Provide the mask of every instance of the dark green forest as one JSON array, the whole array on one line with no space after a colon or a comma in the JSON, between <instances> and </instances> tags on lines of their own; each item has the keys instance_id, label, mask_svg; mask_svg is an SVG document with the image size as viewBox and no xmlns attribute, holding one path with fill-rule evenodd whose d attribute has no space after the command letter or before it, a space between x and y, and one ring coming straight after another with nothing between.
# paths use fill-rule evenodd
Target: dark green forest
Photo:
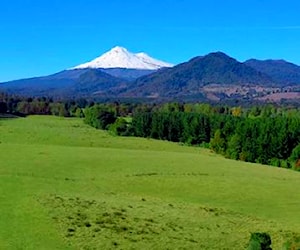
<instances>
[{"instance_id":1,"label":"dark green forest","mask_svg":"<svg viewBox=\"0 0 300 250\"><path fill-rule=\"evenodd\" d=\"M300 171L300 113L298 109L294 108L281 108L270 105L247 108L222 106L213 107L207 104L186 104L170 103L158 106L156 105L149 106L143 105L136 107L131 115L131 120L120 117L112 106L104 105L96 105L85 110L85 122L97 128L110 130L118 135L134 136L172 141L194 146L200 146L207 147L219 154L231 159L266 164L286 168L291 168Z\"/></svg>"}]
</instances>

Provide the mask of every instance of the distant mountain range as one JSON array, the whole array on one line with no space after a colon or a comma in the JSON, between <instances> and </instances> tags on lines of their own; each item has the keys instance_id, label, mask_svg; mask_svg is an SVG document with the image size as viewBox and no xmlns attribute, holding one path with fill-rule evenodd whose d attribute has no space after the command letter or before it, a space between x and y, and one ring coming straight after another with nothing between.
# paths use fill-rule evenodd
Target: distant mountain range
<instances>
[{"instance_id":1,"label":"distant mountain range","mask_svg":"<svg viewBox=\"0 0 300 250\"><path fill-rule=\"evenodd\" d=\"M298 98L298 94L288 94L300 92L300 66L281 60L267 60L263 61L252 59L242 63L221 52L216 52L203 56L196 57L187 62L174 66L170 64L153 58L144 53L132 53L121 47L115 47L101 56L91 61L49 76L12 81L0 84L0 90L16 94L30 96L49 96L59 98L76 98L80 97L89 98L135 98L179 100L189 100L193 101L202 100L218 101L232 99L261 100L268 100L269 94L278 99Z\"/></svg>"}]
</instances>

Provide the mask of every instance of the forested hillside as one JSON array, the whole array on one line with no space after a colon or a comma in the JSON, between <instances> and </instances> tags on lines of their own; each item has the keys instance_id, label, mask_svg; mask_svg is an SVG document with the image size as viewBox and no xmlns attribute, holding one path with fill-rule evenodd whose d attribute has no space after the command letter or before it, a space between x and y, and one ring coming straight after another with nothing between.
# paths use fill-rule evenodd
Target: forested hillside
<instances>
[{"instance_id":1,"label":"forested hillside","mask_svg":"<svg viewBox=\"0 0 300 250\"><path fill-rule=\"evenodd\" d=\"M123 118L118 118L115 111L105 106L96 106L86 109L86 113L85 122L97 128L109 129L120 135L132 135L140 137L145 137L182 143L192 145L198 145L211 148L214 151L228 158L245 161L272 165L287 168L300 169L300 113L298 109L282 108L277 108L273 106L255 107L250 108L232 107L213 107L207 104L189 104L181 105L176 103L159 106L140 107L134 111L132 118L132 122L128 122Z\"/></svg>"}]
</instances>

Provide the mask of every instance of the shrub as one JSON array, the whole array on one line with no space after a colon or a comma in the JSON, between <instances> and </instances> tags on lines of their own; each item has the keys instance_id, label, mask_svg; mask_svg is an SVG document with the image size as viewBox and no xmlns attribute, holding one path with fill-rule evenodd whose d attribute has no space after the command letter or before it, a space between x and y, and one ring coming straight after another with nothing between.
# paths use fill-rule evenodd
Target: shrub
<instances>
[{"instance_id":1,"label":"shrub","mask_svg":"<svg viewBox=\"0 0 300 250\"><path fill-rule=\"evenodd\" d=\"M84 113L85 117L84 122L96 128L101 129L108 129L108 127L109 125L114 123L116 120L117 119L115 113L108 108L102 105L96 105L89 108L86 108Z\"/></svg>"},{"instance_id":2,"label":"shrub","mask_svg":"<svg viewBox=\"0 0 300 250\"><path fill-rule=\"evenodd\" d=\"M249 244L247 250L272 250L271 246L271 238L269 234L268 233L264 233L254 232L256 233L252 233L250 239Z\"/></svg>"},{"instance_id":3,"label":"shrub","mask_svg":"<svg viewBox=\"0 0 300 250\"><path fill-rule=\"evenodd\" d=\"M298 160L296 161L294 166L293 169L297 171L300 171L300 159L296 159Z\"/></svg>"},{"instance_id":4,"label":"shrub","mask_svg":"<svg viewBox=\"0 0 300 250\"><path fill-rule=\"evenodd\" d=\"M117 135L126 136L127 134L129 125L125 119L120 117L121 118L117 118L117 119L109 128L109 129L113 134Z\"/></svg>"}]
</instances>

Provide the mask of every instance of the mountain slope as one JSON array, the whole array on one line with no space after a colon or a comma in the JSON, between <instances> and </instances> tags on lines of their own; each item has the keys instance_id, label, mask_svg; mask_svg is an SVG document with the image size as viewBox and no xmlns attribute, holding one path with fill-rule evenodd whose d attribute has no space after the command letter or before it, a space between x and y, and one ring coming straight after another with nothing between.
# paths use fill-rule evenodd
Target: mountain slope
<instances>
[{"instance_id":1,"label":"mountain slope","mask_svg":"<svg viewBox=\"0 0 300 250\"><path fill-rule=\"evenodd\" d=\"M89 70L83 73L72 86L71 85L68 89L73 96L79 96L92 97L90 96L106 93L104 94L109 93L109 92L114 89L118 89L120 85L121 86L126 83L126 81L122 79L115 77L112 76L100 70L90 69Z\"/></svg>"},{"instance_id":2,"label":"mountain slope","mask_svg":"<svg viewBox=\"0 0 300 250\"><path fill-rule=\"evenodd\" d=\"M215 84L220 85L259 85L264 86L273 84L272 79L268 76L242 63L241 63L221 52L217 52L215 53L211 53L203 57L196 57L188 62L178 65L172 68L163 69L155 73L140 78L130 85L132 89L126 91L123 95L132 95L149 96L166 97L197 94L201 92L201 88L207 85Z\"/></svg>"},{"instance_id":3,"label":"mountain slope","mask_svg":"<svg viewBox=\"0 0 300 250\"><path fill-rule=\"evenodd\" d=\"M62 91L70 86L78 79L80 75L87 70L79 70L77 71L62 71L52 75L41 77L37 77L6 82L0 84L1 91L5 91L9 93L15 94L26 95L38 96L46 94L58 89Z\"/></svg>"},{"instance_id":4,"label":"mountain slope","mask_svg":"<svg viewBox=\"0 0 300 250\"><path fill-rule=\"evenodd\" d=\"M135 80L140 77L156 72L156 70L137 69L116 68L115 68L101 68L100 70L106 73L115 77L124 79L128 81L132 81Z\"/></svg>"},{"instance_id":5,"label":"mountain slope","mask_svg":"<svg viewBox=\"0 0 300 250\"><path fill-rule=\"evenodd\" d=\"M245 62L245 64L259 71L269 75L270 76L276 81L282 85L296 84L300 84L300 66L294 64L283 60L262 60L250 59Z\"/></svg>"},{"instance_id":6,"label":"mountain slope","mask_svg":"<svg viewBox=\"0 0 300 250\"><path fill-rule=\"evenodd\" d=\"M119 84L126 82L124 79L117 78L110 75L100 70L94 69L78 69L76 70L66 70L49 76L18 80L0 84L0 90L10 93L28 96L49 96L66 98L67 97L72 97L83 96L87 97L92 95L96 92L102 91L115 87Z\"/></svg>"},{"instance_id":7,"label":"mountain slope","mask_svg":"<svg viewBox=\"0 0 300 250\"><path fill-rule=\"evenodd\" d=\"M102 68L106 69L109 68L120 68L133 69L156 70L165 67L171 67L174 65L153 58L148 55L144 53L139 53L135 54L130 52L126 49L118 46L105 53L99 57L91 61L77 66L71 69L98 68L96 69Z\"/></svg>"}]
</instances>

